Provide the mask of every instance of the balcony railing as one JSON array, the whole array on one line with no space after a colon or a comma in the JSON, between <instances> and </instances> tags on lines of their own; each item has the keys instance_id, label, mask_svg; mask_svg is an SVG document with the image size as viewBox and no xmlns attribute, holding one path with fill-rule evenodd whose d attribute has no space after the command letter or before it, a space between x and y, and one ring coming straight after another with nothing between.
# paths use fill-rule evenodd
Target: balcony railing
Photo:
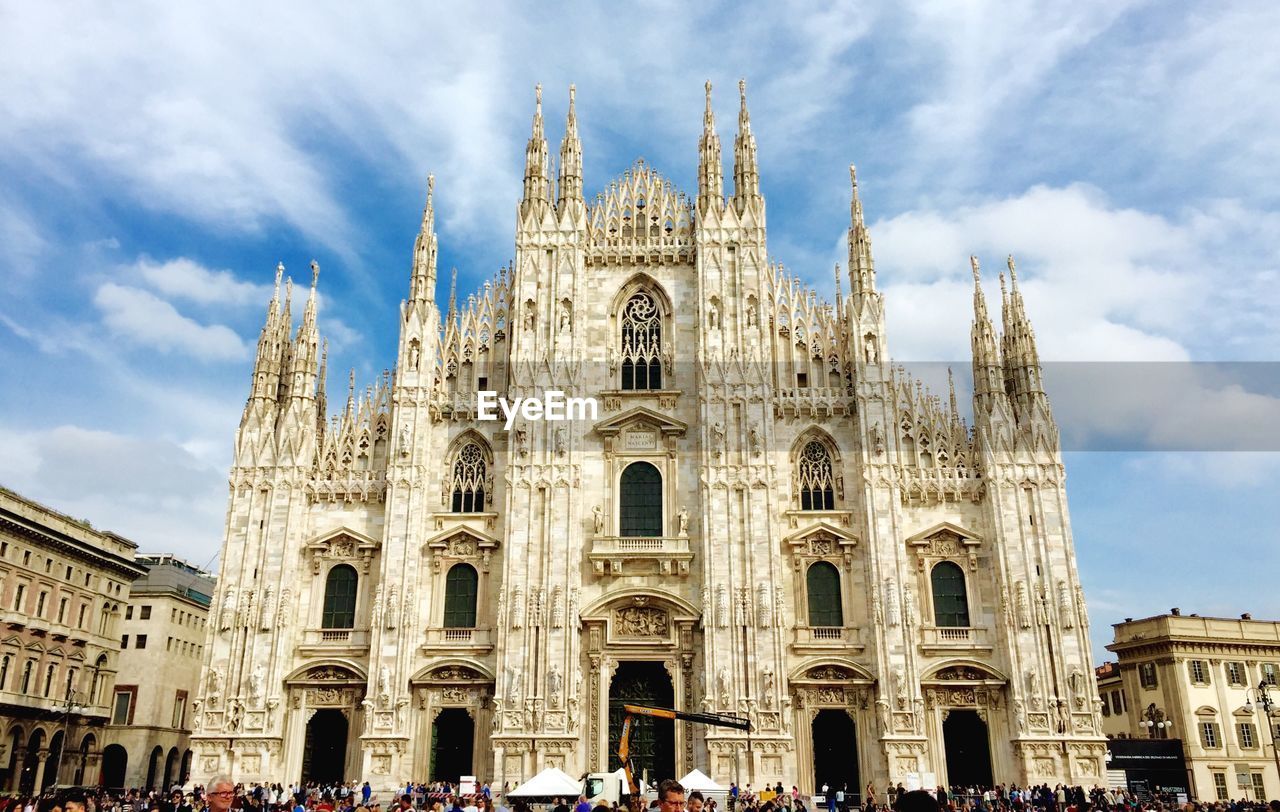
<instances>
[{"instance_id":1,"label":"balcony railing","mask_svg":"<svg viewBox=\"0 0 1280 812\"><path fill-rule=\"evenodd\" d=\"M304 646L342 649L359 648L367 649L370 644L370 633L368 629L346 628L325 629L305 629L302 642Z\"/></svg>"},{"instance_id":2,"label":"balcony railing","mask_svg":"<svg viewBox=\"0 0 1280 812\"><path fill-rule=\"evenodd\" d=\"M630 537L613 536L594 538L588 557L593 563L596 573L602 575L612 575L653 573L687 575L693 555L690 549L690 541L687 536L675 537Z\"/></svg>"},{"instance_id":3,"label":"balcony railing","mask_svg":"<svg viewBox=\"0 0 1280 812\"><path fill-rule=\"evenodd\" d=\"M455 628L434 627L426 629L426 637L425 646L434 649L461 649L487 651L493 649L493 631L488 628Z\"/></svg>"},{"instance_id":4,"label":"balcony railing","mask_svg":"<svg viewBox=\"0 0 1280 812\"><path fill-rule=\"evenodd\" d=\"M813 649L826 651L837 650L861 649L865 646L861 639L861 629L854 627L830 626L799 626L794 629L793 647L797 649Z\"/></svg>"},{"instance_id":5,"label":"balcony railing","mask_svg":"<svg viewBox=\"0 0 1280 812\"><path fill-rule=\"evenodd\" d=\"M965 650L976 648L991 648L989 630L983 627L946 627L924 626L921 630L921 648L930 649Z\"/></svg>"}]
</instances>

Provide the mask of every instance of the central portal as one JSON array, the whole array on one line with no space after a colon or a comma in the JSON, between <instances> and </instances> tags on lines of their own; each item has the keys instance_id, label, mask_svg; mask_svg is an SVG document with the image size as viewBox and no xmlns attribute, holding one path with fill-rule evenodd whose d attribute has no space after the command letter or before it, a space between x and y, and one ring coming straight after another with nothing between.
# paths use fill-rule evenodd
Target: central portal
<instances>
[{"instance_id":1,"label":"central portal","mask_svg":"<svg viewBox=\"0 0 1280 812\"><path fill-rule=\"evenodd\" d=\"M624 714L623 706L627 704L667 708L674 708L674 691L671 678L661 663L645 661L620 662L612 679L609 692L609 736L610 770L617 770L621 765L616 754L618 749ZM646 780L652 784L666 778L675 778L674 721L643 716L633 717L630 754L637 777L647 776Z\"/></svg>"},{"instance_id":2,"label":"central portal","mask_svg":"<svg viewBox=\"0 0 1280 812\"><path fill-rule=\"evenodd\" d=\"M348 736L348 720L341 710L329 708L316 711L307 724L302 769L303 781L324 784L333 784L344 781L344 767Z\"/></svg>"},{"instance_id":3,"label":"central portal","mask_svg":"<svg viewBox=\"0 0 1280 812\"><path fill-rule=\"evenodd\" d=\"M943 729L948 781L951 785L972 786L991 786L993 781L987 725L975 710L950 710L943 723Z\"/></svg>"}]
</instances>

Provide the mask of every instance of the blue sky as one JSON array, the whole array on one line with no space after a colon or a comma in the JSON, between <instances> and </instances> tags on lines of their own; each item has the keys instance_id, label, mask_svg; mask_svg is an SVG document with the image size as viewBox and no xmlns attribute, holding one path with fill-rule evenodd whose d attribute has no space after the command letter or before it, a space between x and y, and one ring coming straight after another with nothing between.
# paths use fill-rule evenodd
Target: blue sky
<instances>
[{"instance_id":1,"label":"blue sky","mask_svg":"<svg viewBox=\"0 0 1280 812\"><path fill-rule=\"evenodd\" d=\"M570 83L576 83L587 190L594 193L641 155L688 191L694 187L704 80L712 80L721 140L733 144L738 77L746 77L774 257L829 296L848 221L848 163L856 163L888 310L889 351L897 360L968 363L969 253L983 258L990 296L1004 254L1014 253L1043 356L1051 362L1171 362L1158 388L1097 406L1074 390L1060 398L1077 434L1111 438L1110 451L1071 450L1067 458L1074 533L1098 648L1115 620L1167 610L1280 617L1274 581L1277 391L1249 377L1280 356L1280 192L1280 7L1273 3L1090 2L1009 4L978 2L798 4L568 4L556 15L519 4L438 10L419 3L363 9L347 4L155 4L148 10L27 3L0 6L0 366L0 483L135 539L147 550L173 550L202 565L218 554L231 443L245 397L253 348L277 260L304 285L312 257L321 262L321 330L331 341L331 371L354 367L361 387L390 364L427 172L435 172L443 283L454 265L465 293L509 257L535 81L544 84L549 139L558 144ZM1224 379L1190 362L1256 361Z\"/></svg>"}]
</instances>

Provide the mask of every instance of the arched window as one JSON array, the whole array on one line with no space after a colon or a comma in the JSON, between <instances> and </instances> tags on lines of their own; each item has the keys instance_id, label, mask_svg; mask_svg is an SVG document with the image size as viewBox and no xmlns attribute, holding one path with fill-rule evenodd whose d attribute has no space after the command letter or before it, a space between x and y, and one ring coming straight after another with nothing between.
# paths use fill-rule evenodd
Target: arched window
<instances>
[{"instance_id":1,"label":"arched window","mask_svg":"<svg viewBox=\"0 0 1280 812\"><path fill-rule=\"evenodd\" d=\"M10 665L11 659L10 655L4 655L2 659L0 659L0 690L7 690L7 677Z\"/></svg>"},{"instance_id":2,"label":"arched window","mask_svg":"<svg viewBox=\"0 0 1280 812\"><path fill-rule=\"evenodd\" d=\"M966 627L970 626L965 579L962 569L954 562L944 561L934 566L931 573L932 592L934 605L935 625L939 627Z\"/></svg>"},{"instance_id":3,"label":"arched window","mask_svg":"<svg viewBox=\"0 0 1280 812\"><path fill-rule=\"evenodd\" d=\"M32 671L34 667L35 663L33 660L27 660L24 666L22 678L22 687L21 692L25 694L30 693Z\"/></svg>"},{"instance_id":4,"label":"arched window","mask_svg":"<svg viewBox=\"0 0 1280 812\"><path fill-rule=\"evenodd\" d=\"M843 615L839 573L835 566L828 562L820 561L809 566L806 577L807 585L809 625L813 627L821 626L832 627L843 627Z\"/></svg>"},{"instance_id":5,"label":"arched window","mask_svg":"<svg viewBox=\"0 0 1280 812\"><path fill-rule=\"evenodd\" d=\"M621 477L619 523L621 537L663 537L663 518L662 477L657 468L648 462L636 462L628 466L623 472Z\"/></svg>"},{"instance_id":6,"label":"arched window","mask_svg":"<svg viewBox=\"0 0 1280 812\"><path fill-rule=\"evenodd\" d=\"M826 447L820 442L814 440L805 444L798 461L798 486L801 510L834 510L834 478L831 457Z\"/></svg>"},{"instance_id":7,"label":"arched window","mask_svg":"<svg viewBox=\"0 0 1280 812\"><path fill-rule=\"evenodd\" d=\"M51 664L47 666L43 691L43 696L47 697L50 696L55 672L55 665Z\"/></svg>"},{"instance_id":8,"label":"arched window","mask_svg":"<svg viewBox=\"0 0 1280 812\"><path fill-rule=\"evenodd\" d=\"M472 566L460 563L453 566L449 571L446 578L444 618L443 622L444 628L472 628L476 627L478 574Z\"/></svg>"},{"instance_id":9,"label":"arched window","mask_svg":"<svg viewBox=\"0 0 1280 812\"><path fill-rule=\"evenodd\" d=\"M486 465L483 452L477 443L471 442L464 446L458 454L453 467L452 492L452 512L457 513L483 512L485 508L485 493Z\"/></svg>"},{"instance_id":10,"label":"arched window","mask_svg":"<svg viewBox=\"0 0 1280 812\"><path fill-rule=\"evenodd\" d=\"M327 576L323 611L322 628L331 629L348 629L354 627L358 577L354 568L348 565L340 565L332 568Z\"/></svg>"},{"instance_id":11,"label":"arched window","mask_svg":"<svg viewBox=\"0 0 1280 812\"><path fill-rule=\"evenodd\" d=\"M621 389L626 390L654 390L662 388L662 370L661 313L652 295L646 292L639 292L632 296L623 307L621 330L621 364L622 372Z\"/></svg>"}]
</instances>

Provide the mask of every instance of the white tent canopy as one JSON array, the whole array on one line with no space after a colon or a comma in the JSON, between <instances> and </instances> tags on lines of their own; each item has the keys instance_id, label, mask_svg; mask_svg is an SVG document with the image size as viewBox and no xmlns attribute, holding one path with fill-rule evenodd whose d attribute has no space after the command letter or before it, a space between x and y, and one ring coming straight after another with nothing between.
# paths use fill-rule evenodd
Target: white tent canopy
<instances>
[{"instance_id":1,"label":"white tent canopy","mask_svg":"<svg viewBox=\"0 0 1280 812\"><path fill-rule=\"evenodd\" d=\"M522 798L563 797L568 801L574 800L582 791L582 782L576 780L557 768L549 767L515 789L505 795L509 798Z\"/></svg>"},{"instance_id":2,"label":"white tent canopy","mask_svg":"<svg viewBox=\"0 0 1280 812\"><path fill-rule=\"evenodd\" d=\"M686 792L691 792L695 790L705 793L726 793L728 788L720 785L699 770L695 769L679 780L680 784L685 788Z\"/></svg>"},{"instance_id":3,"label":"white tent canopy","mask_svg":"<svg viewBox=\"0 0 1280 812\"><path fill-rule=\"evenodd\" d=\"M629 786L627 781L625 768L620 768L612 774L618 781L618 785L623 793L629 792ZM642 795L646 794L650 790L650 785L645 782L638 774L636 778L637 785Z\"/></svg>"}]
</instances>

